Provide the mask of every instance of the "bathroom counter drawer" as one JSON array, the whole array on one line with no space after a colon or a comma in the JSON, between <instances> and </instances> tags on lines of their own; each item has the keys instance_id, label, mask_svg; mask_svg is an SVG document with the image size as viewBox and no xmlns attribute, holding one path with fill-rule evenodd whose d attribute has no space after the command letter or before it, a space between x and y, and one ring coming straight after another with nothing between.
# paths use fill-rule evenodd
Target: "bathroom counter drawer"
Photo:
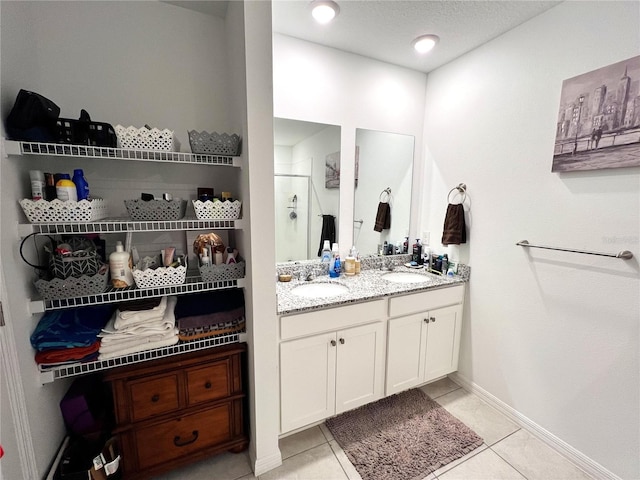
<instances>
[{"instance_id":1,"label":"bathroom counter drawer","mask_svg":"<svg viewBox=\"0 0 640 480\"><path fill-rule=\"evenodd\" d=\"M280 340L286 340L368 323L385 318L386 299L377 300L337 307L280 317Z\"/></svg>"},{"instance_id":2,"label":"bathroom counter drawer","mask_svg":"<svg viewBox=\"0 0 640 480\"><path fill-rule=\"evenodd\" d=\"M464 285L458 285L447 287L416 293L397 296L389 299L389 317L395 317L429 310L433 309L462 303L464 298Z\"/></svg>"}]
</instances>

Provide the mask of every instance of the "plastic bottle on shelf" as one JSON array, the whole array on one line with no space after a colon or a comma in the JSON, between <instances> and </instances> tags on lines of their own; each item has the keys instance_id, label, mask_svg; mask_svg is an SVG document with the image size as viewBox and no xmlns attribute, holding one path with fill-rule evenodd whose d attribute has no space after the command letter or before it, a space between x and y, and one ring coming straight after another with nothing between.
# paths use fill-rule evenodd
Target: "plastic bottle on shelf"
<instances>
[{"instance_id":1,"label":"plastic bottle on shelf","mask_svg":"<svg viewBox=\"0 0 640 480\"><path fill-rule=\"evenodd\" d=\"M32 200L36 201L44 198L45 186L45 178L43 172L39 170L32 170L29 172L30 174L31 189L32 195Z\"/></svg>"},{"instance_id":2,"label":"plastic bottle on shelf","mask_svg":"<svg viewBox=\"0 0 640 480\"><path fill-rule=\"evenodd\" d=\"M78 201L85 199L90 201L89 186L84 176L82 169L75 169L73 174L72 180L75 185L77 193L77 197Z\"/></svg>"},{"instance_id":3,"label":"plastic bottle on shelf","mask_svg":"<svg viewBox=\"0 0 640 480\"><path fill-rule=\"evenodd\" d=\"M71 179L69 174L61 174L61 177L56 184L56 190L57 198L62 201L77 201L77 191L75 185Z\"/></svg>"},{"instance_id":4,"label":"plastic bottle on shelf","mask_svg":"<svg viewBox=\"0 0 640 480\"><path fill-rule=\"evenodd\" d=\"M339 248L337 243L333 243L332 248L332 256L329 265L329 276L332 278L336 278L340 276L340 270L341 268L339 252Z\"/></svg>"},{"instance_id":5,"label":"plastic bottle on shelf","mask_svg":"<svg viewBox=\"0 0 640 480\"><path fill-rule=\"evenodd\" d=\"M112 285L117 288L122 288L131 286L134 282L131 267L130 254L124 251L123 245L121 241L117 241L116 246L116 250L109 255L109 262L111 281Z\"/></svg>"},{"instance_id":6,"label":"plastic bottle on shelf","mask_svg":"<svg viewBox=\"0 0 640 480\"><path fill-rule=\"evenodd\" d=\"M332 253L329 240L324 240L323 247L321 254L321 263L330 263L332 257Z\"/></svg>"}]
</instances>

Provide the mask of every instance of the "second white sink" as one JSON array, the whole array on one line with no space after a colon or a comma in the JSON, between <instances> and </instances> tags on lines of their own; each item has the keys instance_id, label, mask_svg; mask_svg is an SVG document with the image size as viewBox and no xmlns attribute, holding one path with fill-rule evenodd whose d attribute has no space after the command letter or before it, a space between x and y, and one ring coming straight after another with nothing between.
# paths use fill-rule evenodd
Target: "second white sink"
<instances>
[{"instance_id":1,"label":"second white sink","mask_svg":"<svg viewBox=\"0 0 640 480\"><path fill-rule=\"evenodd\" d=\"M336 283L309 283L296 286L290 291L295 295L307 298L313 298L332 297L347 293L350 290L346 286Z\"/></svg>"},{"instance_id":2,"label":"second white sink","mask_svg":"<svg viewBox=\"0 0 640 480\"><path fill-rule=\"evenodd\" d=\"M391 273L382 274L382 278L387 281L397 283L427 283L433 281L430 277L426 275L418 273L406 272L391 272Z\"/></svg>"}]
</instances>

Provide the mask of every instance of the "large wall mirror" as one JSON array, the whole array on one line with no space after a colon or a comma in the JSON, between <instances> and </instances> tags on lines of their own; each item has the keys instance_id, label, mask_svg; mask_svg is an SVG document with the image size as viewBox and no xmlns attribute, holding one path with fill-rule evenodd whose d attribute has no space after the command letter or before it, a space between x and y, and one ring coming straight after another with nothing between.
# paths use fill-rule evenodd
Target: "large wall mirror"
<instances>
[{"instance_id":1,"label":"large wall mirror","mask_svg":"<svg viewBox=\"0 0 640 480\"><path fill-rule=\"evenodd\" d=\"M414 151L414 136L362 129L356 129L356 186L354 198L354 243L360 254L378 254L378 245L383 245L385 241L395 245L398 240L402 242L409 231L412 190L412 178ZM389 203L390 227L379 232L374 229L380 201Z\"/></svg>"},{"instance_id":2,"label":"large wall mirror","mask_svg":"<svg viewBox=\"0 0 640 480\"><path fill-rule=\"evenodd\" d=\"M339 183L341 130L339 126L279 118L274 118L274 166L276 241L276 262L317 259L323 226L328 221L333 222L338 242Z\"/></svg>"}]
</instances>

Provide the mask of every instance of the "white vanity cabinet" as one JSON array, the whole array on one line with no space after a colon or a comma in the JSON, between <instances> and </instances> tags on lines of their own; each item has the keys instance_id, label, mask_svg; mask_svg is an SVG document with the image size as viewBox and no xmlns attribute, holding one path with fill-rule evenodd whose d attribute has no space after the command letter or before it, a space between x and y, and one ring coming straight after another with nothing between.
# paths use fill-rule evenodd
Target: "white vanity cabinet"
<instances>
[{"instance_id":1,"label":"white vanity cabinet","mask_svg":"<svg viewBox=\"0 0 640 480\"><path fill-rule=\"evenodd\" d=\"M457 369L459 352L464 285L389 298L389 313L387 347L385 395L391 395L450 373Z\"/></svg>"},{"instance_id":2,"label":"white vanity cabinet","mask_svg":"<svg viewBox=\"0 0 640 480\"><path fill-rule=\"evenodd\" d=\"M334 415L382 398L384 385L385 343L385 316L386 300L377 300L369 302L281 317L280 322L280 383L281 433L285 433Z\"/></svg>"}]
</instances>

